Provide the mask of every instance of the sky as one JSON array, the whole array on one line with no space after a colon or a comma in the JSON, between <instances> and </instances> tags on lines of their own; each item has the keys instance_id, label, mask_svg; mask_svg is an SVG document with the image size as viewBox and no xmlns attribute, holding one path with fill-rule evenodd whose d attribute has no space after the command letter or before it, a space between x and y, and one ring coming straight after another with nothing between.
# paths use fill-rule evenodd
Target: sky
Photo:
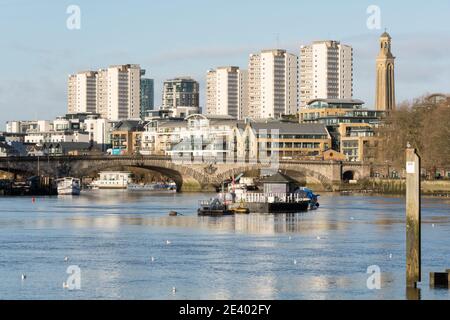
<instances>
[{"instance_id":1,"label":"sky","mask_svg":"<svg viewBox=\"0 0 450 320\"><path fill-rule=\"evenodd\" d=\"M233 65L247 68L249 54L277 47L298 54L301 45L316 40L337 40L354 47L354 98L362 99L368 108L373 108L375 84L375 59L379 50L378 39L386 27L393 39L393 52L396 57L396 80L397 100L402 101L433 92L450 93L450 1L442 0L414 1L357 0L327 1L279 0L275 1L257 0L126 0L0 0L0 131L8 120L49 119L65 114L67 109L67 76L78 71L99 69L114 64L139 64L148 71L146 76L155 79L155 104L160 105L163 80L179 76L191 76L200 82L201 88L205 87L206 70L220 66ZM80 30L68 30L66 22L70 15L66 11L71 4L80 7ZM380 7L381 29L369 29L367 8L372 5ZM204 105L204 89L200 104Z\"/></svg>"}]
</instances>

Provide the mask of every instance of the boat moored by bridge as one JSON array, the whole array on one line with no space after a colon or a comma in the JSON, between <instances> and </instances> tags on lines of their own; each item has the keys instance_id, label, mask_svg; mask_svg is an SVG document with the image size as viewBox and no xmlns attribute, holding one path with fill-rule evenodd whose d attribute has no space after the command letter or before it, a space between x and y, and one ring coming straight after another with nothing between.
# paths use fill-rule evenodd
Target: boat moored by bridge
<instances>
[{"instance_id":1,"label":"boat moored by bridge","mask_svg":"<svg viewBox=\"0 0 450 320\"><path fill-rule=\"evenodd\" d=\"M81 184L80 179L70 177L66 177L57 180L57 187L58 195L80 195L81 188Z\"/></svg>"}]
</instances>

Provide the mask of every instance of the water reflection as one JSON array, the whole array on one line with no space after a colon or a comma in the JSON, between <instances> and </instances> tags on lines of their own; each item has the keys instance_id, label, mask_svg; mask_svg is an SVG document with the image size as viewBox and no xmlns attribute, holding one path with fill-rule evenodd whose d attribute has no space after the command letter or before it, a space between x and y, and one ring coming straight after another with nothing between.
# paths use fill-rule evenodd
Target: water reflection
<instances>
[{"instance_id":1,"label":"water reflection","mask_svg":"<svg viewBox=\"0 0 450 320\"><path fill-rule=\"evenodd\" d=\"M422 291L405 293L404 254L404 199L392 197L344 197L323 194L320 210L299 214L263 215L242 215L218 218L196 216L198 199L206 199L212 195L164 195L132 194L114 191L105 193L95 192L72 198L38 198L34 204L28 198L2 198L0 209L0 268L2 292L0 298L52 298L203 299L361 299L449 298L448 291L429 291L426 280L422 285ZM450 228L449 202L438 199L425 199L423 215L423 274L450 267L450 248L447 241ZM64 292L60 286L66 279L64 256L69 256L71 263L80 265L83 275L82 292ZM378 265L382 272L382 291L367 290L367 266ZM29 281L22 288L17 265L33 279L39 278L41 282ZM184 216L168 217L170 210L178 211ZM176 295L172 295L172 286L178 287ZM151 263L150 257L156 257L155 263ZM166 240L170 240L172 245L166 245Z\"/></svg>"},{"instance_id":2,"label":"water reflection","mask_svg":"<svg viewBox=\"0 0 450 320\"><path fill-rule=\"evenodd\" d=\"M310 213L301 213L297 214L286 214L272 215L262 214L240 215L228 217L198 217L194 216L164 217L148 217L136 215L129 215L107 214L100 216L79 216L64 218L59 217L51 218L37 218L30 226L30 222L26 223L28 226L36 228L58 228L69 225L77 229L96 228L110 230L117 230L124 225L135 226L161 227L172 228L184 228L203 229L218 232L233 232L258 235L271 235L287 233L321 234L331 231L345 230L349 228L349 222L343 221L330 221L322 220L319 216L316 221L311 221L312 217Z\"/></svg>"}]
</instances>

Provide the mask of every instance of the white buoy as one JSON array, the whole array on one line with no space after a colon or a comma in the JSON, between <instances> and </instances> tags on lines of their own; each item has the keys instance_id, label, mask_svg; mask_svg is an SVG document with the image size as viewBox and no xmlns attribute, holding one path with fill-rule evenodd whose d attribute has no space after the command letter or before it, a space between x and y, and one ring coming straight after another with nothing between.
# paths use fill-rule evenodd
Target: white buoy
<instances>
[{"instance_id":1,"label":"white buoy","mask_svg":"<svg viewBox=\"0 0 450 320\"><path fill-rule=\"evenodd\" d=\"M321 237L319 236L318 235L317 240L321 240Z\"/></svg>"},{"instance_id":2,"label":"white buoy","mask_svg":"<svg viewBox=\"0 0 450 320\"><path fill-rule=\"evenodd\" d=\"M394 254L390 254L389 256L389 260L390 258L392 261L393 255Z\"/></svg>"},{"instance_id":3,"label":"white buoy","mask_svg":"<svg viewBox=\"0 0 450 320\"><path fill-rule=\"evenodd\" d=\"M171 243L171 241L167 240L166 241L166 245L170 245Z\"/></svg>"},{"instance_id":4,"label":"white buoy","mask_svg":"<svg viewBox=\"0 0 450 320\"><path fill-rule=\"evenodd\" d=\"M151 257L151 261L154 262L155 260L155 258L153 257Z\"/></svg>"},{"instance_id":5,"label":"white buoy","mask_svg":"<svg viewBox=\"0 0 450 320\"><path fill-rule=\"evenodd\" d=\"M294 260L294 265L297 265L297 260Z\"/></svg>"},{"instance_id":6,"label":"white buoy","mask_svg":"<svg viewBox=\"0 0 450 320\"><path fill-rule=\"evenodd\" d=\"M66 255L64 258L65 263L66 262L70 261L69 260L69 259Z\"/></svg>"},{"instance_id":7,"label":"white buoy","mask_svg":"<svg viewBox=\"0 0 450 320\"><path fill-rule=\"evenodd\" d=\"M435 228L435 224L432 224L432 228Z\"/></svg>"},{"instance_id":8,"label":"white buoy","mask_svg":"<svg viewBox=\"0 0 450 320\"><path fill-rule=\"evenodd\" d=\"M22 280L24 280L28 277L24 274L22 274L21 277Z\"/></svg>"},{"instance_id":9,"label":"white buoy","mask_svg":"<svg viewBox=\"0 0 450 320\"><path fill-rule=\"evenodd\" d=\"M176 293L177 290L176 287L173 287L172 290L173 293Z\"/></svg>"}]
</instances>

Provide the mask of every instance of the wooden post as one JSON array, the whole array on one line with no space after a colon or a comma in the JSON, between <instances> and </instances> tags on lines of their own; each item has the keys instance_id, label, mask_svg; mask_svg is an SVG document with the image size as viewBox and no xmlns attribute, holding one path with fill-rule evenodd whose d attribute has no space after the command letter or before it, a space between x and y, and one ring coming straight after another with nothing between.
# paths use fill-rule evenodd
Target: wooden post
<instances>
[{"instance_id":1,"label":"wooden post","mask_svg":"<svg viewBox=\"0 0 450 320\"><path fill-rule=\"evenodd\" d=\"M406 151L406 207L406 284L408 288L417 288L417 283L421 282L421 196L421 185L420 181L421 165L420 157L413 148L408 148Z\"/></svg>"}]
</instances>

